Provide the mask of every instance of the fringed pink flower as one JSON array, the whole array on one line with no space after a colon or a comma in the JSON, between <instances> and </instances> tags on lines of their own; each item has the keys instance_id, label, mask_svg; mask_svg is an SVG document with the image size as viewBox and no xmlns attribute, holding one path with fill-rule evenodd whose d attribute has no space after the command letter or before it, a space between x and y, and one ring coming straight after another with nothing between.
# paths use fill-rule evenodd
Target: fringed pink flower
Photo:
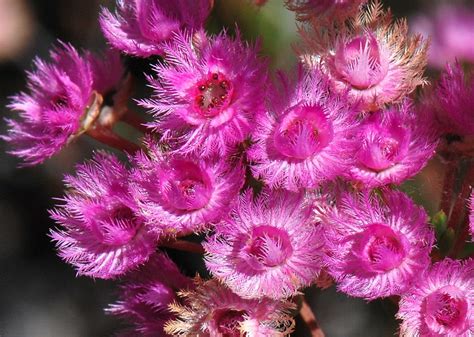
<instances>
[{"instance_id":1,"label":"fringed pink flower","mask_svg":"<svg viewBox=\"0 0 474 337\"><path fill-rule=\"evenodd\" d=\"M232 167L223 160L213 159L204 160L194 156L185 157L177 155L163 154L156 144L149 143L150 151L146 154L140 154L136 156L136 168L133 174L134 186L133 193L140 206L140 214L150 225L155 227L162 235L167 236L185 235L202 230L208 225L219 221L228 214L244 182L244 170L240 164Z\"/></svg>"},{"instance_id":2,"label":"fringed pink flower","mask_svg":"<svg viewBox=\"0 0 474 337\"><path fill-rule=\"evenodd\" d=\"M328 251L327 264L329 273L335 278L338 285L338 289L352 296L364 298L370 300L382 297L401 294L409 288L419 275L430 265L430 253L434 239L433 232L427 223L428 217L423 208L417 206L403 192L386 190L380 196L366 192L355 195L345 194L334 208L322 215L322 221L326 230L326 241Z\"/></svg>"},{"instance_id":3,"label":"fringed pink flower","mask_svg":"<svg viewBox=\"0 0 474 337\"><path fill-rule=\"evenodd\" d=\"M471 192L471 195L469 199L469 227L472 239L473 239L474 242L474 192Z\"/></svg>"},{"instance_id":4,"label":"fringed pink flower","mask_svg":"<svg viewBox=\"0 0 474 337\"><path fill-rule=\"evenodd\" d=\"M246 298L260 298L264 296L276 299L281 299L296 294L299 289L309 285L317 278L322 266L321 260L322 240L318 226L311 219L311 208L305 202L301 193L294 193L286 191L267 191L262 195L256 198L249 192L245 193L239 200L229 219L216 225L216 233L203 244L207 253L206 260L206 266L216 278L222 281L239 296Z\"/></svg>"},{"instance_id":5,"label":"fringed pink flower","mask_svg":"<svg viewBox=\"0 0 474 337\"><path fill-rule=\"evenodd\" d=\"M88 53L82 56L70 45L61 43L59 47L50 52L52 62L48 63L38 58L34 62L35 70L28 73L28 83L29 93L21 93L13 97L9 107L15 111L19 111L20 120L6 119L9 129L8 134L0 137L10 143L13 148L10 153L24 160L24 165L36 165L58 153L67 143L88 129L97 117L96 112L88 110L94 99L94 90L104 95L117 84L123 72L118 54L108 53L108 60L102 60ZM97 72L105 76L99 78L93 75Z\"/></svg>"},{"instance_id":6,"label":"fringed pink flower","mask_svg":"<svg viewBox=\"0 0 474 337\"><path fill-rule=\"evenodd\" d=\"M335 96L331 94L328 82L322 73L316 69L306 73L300 66L296 80L291 81L281 73L269 99L267 112L258 115L253 138L255 142L248 152L248 158L252 161L252 173L261 178L271 187L283 187L290 190L314 187L325 180L332 179L338 175L352 163L350 134L357 123L355 117L357 113L356 107L349 105L344 95Z\"/></svg>"},{"instance_id":7,"label":"fringed pink flower","mask_svg":"<svg viewBox=\"0 0 474 337\"><path fill-rule=\"evenodd\" d=\"M390 184L399 184L418 173L435 153L437 143L434 130L424 116L419 113L409 101L405 101L400 106L393 106L376 112L365 120L357 130L357 134L354 138L355 146L354 156L357 163L345 174L349 178L360 183L365 189Z\"/></svg>"},{"instance_id":8,"label":"fringed pink flower","mask_svg":"<svg viewBox=\"0 0 474 337\"><path fill-rule=\"evenodd\" d=\"M266 298L251 300L241 298L216 280L203 281L197 278L195 291L183 291L179 293L184 305L176 303L171 306L171 310L179 317L167 323L164 330L172 336L208 336L219 337L234 336L257 337L283 337L288 335L293 331L294 321L289 315L289 310L293 309L293 305L289 302L276 301Z\"/></svg>"},{"instance_id":9,"label":"fringed pink flower","mask_svg":"<svg viewBox=\"0 0 474 337\"><path fill-rule=\"evenodd\" d=\"M306 21L315 18L319 20L321 19L328 20L326 19L342 21L352 14L356 13L360 6L367 2L367 0L287 0L285 1L287 8L296 13L297 20L302 21Z\"/></svg>"},{"instance_id":10,"label":"fringed pink flower","mask_svg":"<svg viewBox=\"0 0 474 337\"><path fill-rule=\"evenodd\" d=\"M474 62L474 10L468 6L457 5L453 5L448 2L436 7L434 11L428 15L420 15L414 18L411 23L411 30L421 34L425 37L430 39L430 47L428 53L428 61L430 65L441 68L448 62L454 62L456 59Z\"/></svg>"},{"instance_id":11,"label":"fringed pink flower","mask_svg":"<svg viewBox=\"0 0 474 337\"><path fill-rule=\"evenodd\" d=\"M470 259L463 261L446 259L433 265L408 292L402 295L397 316L402 320L400 335L404 337L418 336L423 337L470 337L474 335L474 260Z\"/></svg>"},{"instance_id":12,"label":"fringed pink flower","mask_svg":"<svg viewBox=\"0 0 474 337\"><path fill-rule=\"evenodd\" d=\"M164 326L167 321L176 318L169 309L169 305L177 300L176 292L192 288L193 284L192 280L181 274L177 266L165 254L159 253L155 253L145 265L128 275L121 287L121 289L119 301L109 306L106 310L109 313L120 317L131 324L133 326L125 331L119 336L143 336L148 337L165 336Z\"/></svg>"},{"instance_id":13,"label":"fringed pink flower","mask_svg":"<svg viewBox=\"0 0 474 337\"><path fill-rule=\"evenodd\" d=\"M59 224L59 228L52 231L51 236L56 243L60 257L75 267L79 275L84 275L97 278L110 279L121 275L145 262L154 251L156 246L157 236L145 226L144 219L137 215L135 211L137 206L129 190L129 175L128 171L115 156L103 153L99 153L94 156L94 160L78 167L76 176L66 176L65 181L68 190L61 200L65 203L50 212L53 219Z\"/></svg>"},{"instance_id":14,"label":"fringed pink flower","mask_svg":"<svg viewBox=\"0 0 474 337\"><path fill-rule=\"evenodd\" d=\"M310 29L300 31L305 43L300 55L303 60L310 68L322 63L324 71L329 77L334 89L338 92L349 92L349 97L354 101L361 102L365 110L372 111L382 107L385 103L395 103L411 92L419 85L425 83L422 77L426 61L427 43L423 41L419 35L409 37L406 19L394 22L390 11L384 12L379 1L375 1L363 12L352 18L349 23L344 25L334 24L327 29L321 29L316 21Z\"/></svg>"},{"instance_id":15,"label":"fringed pink flower","mask_svg":"<svg viewBox=\"0 0 474 337\"><path fill-rule=\"evenodd\" d=\"M436 115L437 121L442 132L449 134L453 134L463 136L470 136L474 135L474 114L472 113L474 105L474 72L469 72L465 73L461 65L458 63L454 64L447 64L445 71L442 74L438 84L433 92L427 96L426 103L429 109L433 110Z\"/></svg>"},{"instance_id":16,"label":"fringed pink flower","mask_svg":"<svg viewBox=\"0 0 474 337\"><path fill-rule=\"evenodd\" d=\"M115 15L105 8L101 11L100 24L105 37L112 46L125 53L141 57L148 57L152 55L162 55L164 50L161 43L170 39L174 33L183 29L198 30L202 27L212 8L213 0L175 0L171 1L167 0L117 0L117 7Z\"/></svg>"},{"instance_id":17,"label":"fringed pink flower","mask_svg":"<svg viewBox=\"0 0 474 337\"><path fill-rule=\"evenodd\" d=\"M154 98L143 102L144 106L151 109L157 119L148 125L162 133L164 140L172 141L174 151L181 154L194 153L207 157L214 154L225 155L237 144L245 139L253 128L255 115L262 110L266 92L267 72L267 63L257 56L258 47L250 46L240 40L240 34L234 39L227 36L225 32L217 36L208 38L202 32L193 36L188 34L179 34L163 48L168 57L166 63L159 64L155 68L158 78L149 80L155 92Z\"/></svg>"}]
</instances>

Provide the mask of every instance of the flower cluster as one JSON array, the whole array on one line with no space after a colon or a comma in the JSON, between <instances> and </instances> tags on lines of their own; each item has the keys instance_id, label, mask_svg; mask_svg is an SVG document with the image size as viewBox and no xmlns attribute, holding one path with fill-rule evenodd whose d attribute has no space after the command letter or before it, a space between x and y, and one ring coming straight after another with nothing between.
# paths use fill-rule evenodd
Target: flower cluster
<instances>
[{"instance_id":1,"label":"flower cluster","mask_svg":"<svg viewBox=\"0 0 474 337\"><path fill-rule=\"evenodd\" d=\"M260 55L260 43L247 43L237 28L233 36L228 28L213 36L202 28L214 5L212 0L118 0L115 13L103 8L99 22L112 50L105 61L85 51L82 57L71 45L63 44L51 53L52 64L36 60L36 70L28 74L30 94L22 93L12 98L11 108L20 112L20 120L8 119L9 132L1 137L13 146L11 153L35 165L54 155L71 140L84 133L129 154L124 158L100 151L65 178L66 194L50 212L58 227L50 231L60 257L74 266L78 274L101 279L121 279L119 300L106 310L126 320L130 326L123 334L146 336L286 336L294 330L294 315L301 306L304 289L314 285L324 288L335 283L338 290L348 295L370 300L400 295L401 336L470 336L474 333L473 308L473 259L462 262L442 257L461 258L469 223L462 195L470 189L463 183L458 198L446 179L442 208L451 218L432 220L399 186L419 173L437 151L441 135L458 137L467 149L460 157L446 157L451 162L470 167L468 137L474 135L474 87L471 75L458 64L448 65L439 82L419 100L411 96L425 81L423 73L427 58L427 44L419 35L409 36L406 20L394 21L389 10L384 11L379 1L287 0L287 7L297 13L303 42L298 51L299 64L289 73L271 70L267 59ZM118 53L150 59L152 72L144 75L153 94L133 101L148 112L149 122L139 122L129 106L131 91ZM165 252L173 248L201 254L211 278L188 277ZM119 122L127 123L145 135L139 141L124 139L113 126ZM447 254L442 255L443 238L453 238ZM470 215L471 229L474 233L474 215ZM464 209L453 216L452 209Z\"/></svg>"}]
</instances>

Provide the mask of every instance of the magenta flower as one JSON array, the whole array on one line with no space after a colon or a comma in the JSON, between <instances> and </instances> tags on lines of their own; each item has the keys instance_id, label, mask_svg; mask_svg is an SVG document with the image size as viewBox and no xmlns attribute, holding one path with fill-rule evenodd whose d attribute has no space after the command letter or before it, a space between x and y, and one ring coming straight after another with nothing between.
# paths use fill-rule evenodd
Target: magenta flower
<instances>
[{"instance_id":1,"label":"magenta flower","mask_svg":"<svg viewBox=\"0 0 474 337\"><path fill-rule=\"evenodd\" d=\"M155 92L155 99L144 101L143 105L154 112L156 120L148 125L163 133L164 140L176 142L174 150L180 154L195 153L206 157L214 154L225 155L237 144L245 139L253 128L253 116L262 110L266 91L267 71L267 64L257 56L257 47L252 47L241 41L239 33L233 40L224 33L208 39L202 32L193 37L190 35L178 34L171 43L166 44L164 49L168 57L167 62L156 66L157 79L149 79Z\"/></svg>"},{"instance_id":2,"label":"magenta flower","mask_svg":"<svg viewBox=\"0 0 474 337\"><path fill-rule=\"evenodd\" d=\"M100 18L100 23L103 33L110 44L117 49L125 53L141 57L148 57L152 55L162 55L164 50L161 43L170 39L174 33L183 29L198 30L202 27L212 8L213 1L209 0L175 0L171 1L167 0L117 0L117 9L115 15L111 13L108 9L103 8Z\"/></svg>"},{"instance_id":3,"label":"magenta flower","mask_svg":"<svg viewBox=\"0 0 474 337\"><path fill-rule=\"evenodd\" d=\"M390 184L399 184L418 173L435 153L437 143L433 129L429 127L429 122L406 100L404 103L398 106L393 106L382 111L376 112L367 118L357 130L355 155L356 163L346 174L350 179L360 182L364 187L369 188Z\"/></svg>"},{"instance_id":4,"label":"magenta flower","mask_svg":"<svg viewBox=\"0 0 474 337\"><path fill-rule=\"evenodd\" d=\"M161 153L156 144L149 143L150 150L147 155L143 154L136 155L136 168L133 174L134 183L133 193L140 206L139 213L152 226L156 227L162 235L185 235L202 230L208 225L219 221L228 214L244 182L244 170L239 164L232 168L222 160L212 159L204 160L194 156L186 157Z\"/></svg>"},{"instance_id":5,"label":"magenta flower","mask_svg":"<svg viewBox=\"0 0 474 337\"><path fill-rule=\"evenodd\" d=\"M409 288L418 275L426 269L431 261L429 256L434 240L433 232L427 223L428 219L426 212L422 208L417 206L403 192L386 190L381 197L366 192L356 195L347 194L342 197L337 206L323 215L323 223L326 228L327 235L326 239L328 251L327 262L329 273L335 278L338 285L338 289L352 296L360 297L370 300L381 297L401 294Z\"/></svg>"},{"instance_id":6,"label":"magenta flower","mask_svg":"<svg viewBox=\"0 0 474 337\"><path fill-rule=\"evenodd\" d=\"M471 195L469 201L469 226L470 232L473 240L474 242L474 192L471 192Z\"/></svg>"},{"instance_id":7,"label":"magenta flower","mask_svg":"<svg viewBox=\"0 0 474 337\"><path fill-rule=\"evenodd\" d=\"M211 237L203 244L207 253L206 260L206 266L216 278L224 282L230 289L243 298L260 298L264 296L276 299L284 298L296 294L301 287L308 286L317 278L321 268L321 259L322 239L319 232L319 227L314 224L311 219L311 208L304 202L302 194L285 191L280 191L268 192L254 199L250 192L245 193L239 200L229 219L217 225L215 235Z\"/></svg>"},{"instance_id":8,"label":"magenta flower","mask_svg":"<svg viewBox=\"0 0 474 337\"><path fill-rule=\"evenodd\" d=\"M68 190L61 200L65 203L50 212L53 218L61 227L52 231L51 236L56 243L60 257L75 267L79 275L83 275L106 279L114 278L144 263L154 251L156 246L157 236L145 226L144 220L135 213L136 205L129 191L129 173L116 157L105 153L97 153L91 162L78 166L76 176L66 176L65 181Z\"/></svg>"},{"instance_id":9,"label":"magenta flower","mask_svg":"<svg viewBox=\"0 0 474 337\"><path fill-rule=\"evenodd\" d=\"M472 73L464 73L463 69L459 63L452 65L448 64L437 85L433 93L429 95L425 103L436 115L437 121L442 132L446 133L450 133L463 136L474 135L474 116L472 112L474 105L474 77Z\"/></svg>"},{"instance_id":10,"label":"magenta flower","mask_svg":"<svg viewBox=\"0 0 474 337\"><path fill-rule=\"evenodd\" d=\"M24 165L37 165L57 153L69 142L82 133L88 130L98 116L98 111L89 111L89 107L93 102L95 90L104 96L117 84L123 72L118 54L109 53L107 59L100 59L87 52L83 57L70 45L61 43L59 47L50 52L52 63L47 63L37 57L34 63L36 70L28 73L28 86L30 93L21 93L13 97L9 107L20 114L20 120L7 119L6 121L10 129L8 134L0 137L10 143L13 148L10 153L24 160ZM94 74L104 75L99 77Z\"/></svg>"},{"instance_id":11,"label":"magenta flower","mask_svg":"<svg viewBox=\"0 0 474 337\"><path fill-rule=\"evenodd\" d=\"M384 104L397 102L410 93L419 85L425 83L422 77L426 61L427 43L423 41L420 36L416 35L411 38L408 34L408 27L405 19L394 23L390 11L384 12L379 1L367 7L366 11L363 15L357 14L350 20L350 24L342 25L335 23L327 29L321 29L317 23L310 29L301 31L305 44L304 50L300 52L302 60L311 68L321 64L325 72L330 78L333 88L338 92L348 92L351 99L355 102L361 102L365 110L371 111L382 108Z\"/></svg>"},{"instance_id":12,"label":"magenta flower","mask_svg":"<svg viewBox=\"0 0 474 337\"><path fill-rule=\"evenodd\" d=\"M421 34L427 38L431 38L428 54L428 60L430 65L437 67L442 67L448 62L453 62L457 59L474 62L474 11L467 6L455 6L447 4L443 4L442 6L438 6L429 16L421 15L414 18L411 25L411 30Z\"/></svg>"},{"instance_id":13,"label":"magenta flower","mask_svg":"<svg viewBox=\"0 0 474 337\"><path fill-rule=\"evenodd\" d=\"M350 157L351 151L350 132L357 124L355 118L357 112L356 108L349 105L343 95L335 96L331 94L328 83L320 72L315 69L305 74L302 69L298 67L298 76L295 82L289 81L282 73L269 100L268 112L259 114L256 121L257 126L253 134L256 143L248 150L248 157L252 162L252 170L253 174L260 177L271 187L283 187L290 190L297 190L303 187L314 187L319 183L325 180L332 179L348 168L352 161Z\"/></svg>"},{"instance_id":14,"label":"magenta flower","mask_svg":"<svg viewBox=\"0 0 474 337\"><path fill-rule=\"evenodd\" d=\"M168 258L165 254L159 253L155 253L146 264L129 275L121 287L120 300L105 310L109 313L120 317L131 324L132 328L123 332L123 336L144 336L149 337L165 335L164 328L165 323L175 317L167 307L177 299L176 292L193 287L192 280L182 275L173 261Z\"/></svg>"},{"instance_id":15,"label":"magenta flower","mask_svg":"<svg viewBox=\"0 0 474 337\"><path fill-rule=\"evenodd\" d=\"M362 4L366 3L368 0L286 0L285 2L287 7L296 13L298 20L305 21L314 18L322 19L341 20L345 19L352 14L356 13Z\"/></svg>"},{"instance_id":16,"label":"magenta flower","mask_svg":"<svg viewBox=\"0 0 474 337\"><path fill-rule=\"evenodd\" d=\"M218 337L231 336L260 337L283 337L289 335L293 330L294 322L288 313L294 307L290 302L276 301L265 298L256 300L243 299L214 279L207 281L197 280L196 291L183 292L179 294L183 301L183 305L176 303L170 309L179 317L165 325L165 331L173 336L214 336Z\"/></svg>"},{"instance_id":17,"label":"magenta flower","mask_svg":"<svg viewBox=\"0 0 474 337\"><path fill-rule=\"evenodd\" d=\"M399 306L398 318L402 320L400 335L408 337L414 336L427 337L470 337L474 335L474 260L459 261L446 259L435 264L419 279L418 283L402 296Z\"/></svg>"}]
</instances>

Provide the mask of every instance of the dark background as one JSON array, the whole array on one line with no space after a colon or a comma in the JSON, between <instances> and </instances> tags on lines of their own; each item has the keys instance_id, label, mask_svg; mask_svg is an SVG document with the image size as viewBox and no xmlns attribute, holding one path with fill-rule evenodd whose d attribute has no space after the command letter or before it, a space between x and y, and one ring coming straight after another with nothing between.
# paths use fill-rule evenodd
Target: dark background
<instances>
[{"instance_id":1,"label":"dark background","mask_svg":"<svg viewBox=\"0 0 474 337\"><path fill-rule=\"evenodd\" d=\"M47 210L55 204L53 198L62 196L62 174L73 171L74 164L89 157L93 149L101 146L84 137L41 166L18 169L19 160L6 154L7 145L0 140L0 337L84 337L111 336L121 323L103 313L103 308L114 301L115 283L81 277L76 278L73 268L59 259L47 235L53 223L48 217ZM98 12L101 5L112 6L114 1L84 0L79 1L55 0L0 0L0 117L13 116L6 106L8 97L25 88L25 70L30 69L32 59L36 55L46 58L50 46L58 39L71 42L77 47L101 50L105 44L97 23ZM270 0L267 6L260 10L255 10L242 0L217 0L217 5L209 26L215 31L221 25L233 26L234 21L238 22L245 36L252 39L259 35L263 35L264 51L272 56L274 67L290 68L295 61L291 46L296 40L294 16L284 9L280 0ZM393 317L396 307L388 301L377 301L367 304L362 300L349 298L331 288L325 291L311 291L308 295L327 337L369 337L392 336L396 334L397 324ZM434 1L394 1L382 1L391 6L396 15L410 15L425 8ZM143 61L128 60L137 74L147 71ZM295 336L308 336L302 323L298 322L299 329ZM0 134L5 134L5 124L0 121Z\"/></svg>"}]
</instances>

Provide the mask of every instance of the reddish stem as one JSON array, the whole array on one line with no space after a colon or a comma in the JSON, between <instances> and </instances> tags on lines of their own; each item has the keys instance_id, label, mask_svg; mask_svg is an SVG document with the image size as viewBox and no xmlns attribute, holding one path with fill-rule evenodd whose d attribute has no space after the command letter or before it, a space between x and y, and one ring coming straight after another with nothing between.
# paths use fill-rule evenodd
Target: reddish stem
<instances>
[{"instance_id":1,"label":"reddish stem","mask_svg":"<svg viewBox=\"0 0 474 337\"><path fill-rule=\"evenodd\" d=\"M301 307L299 312L301 317L306 324L310 330L311 334L312 337L324 337L325 335L322 329L320 328L314 313L304 298L303 298Z\"/></svg>"},{"instance_id":2,"label":"reddish stem","mask_svg":"<svg viewBox=\"0 0 474 337\"><path fill-rule=\"evenodd\" d=\"M140 150L140 147L136 144L127 140L127 139L123 138L116 134L112 130L105 128L99 128L93 127L87 131L87 134L98 141L104 144L109 146L132 154Z\"/></svg>"},{"instance_id":3,"label":"reddish stem","mask_svg":"<svg viewBox=\"0 0 474 337\"><path fill-rule=\"evenodd\" d=\"M150 129L144 125L145 123L138 114L134 111L130 109L127 109L121 120L123 122L133 127L139 131L143 133L149 133Z\"/></svg>"},{"instance_id":4,"label":"reddish stem","mask_svg":"<svg viewBox=\"0 0 474 337\"><path fill-rule=\"evenodd\" d=\"M201 244L182 240L177 240L173 241L165 241L160 244L160 246L177 250L185 251L198 254L203 254L205 253L204 249Z\"/></svg>"},{"instance_id":5,"label":"reddish stem","mask_svg":"<svg viewBox=\"0 0 474 337\"><path fill-rule=\"evenodd\" d=\"M441 200L440 209L444 211L448 218L449 219L451 215L453 204L453 198L454 190L459 162L459 160L455 159L450 159L447 163L445 171L445 175L442 192Z\"/></svg>"}]
</instances>

